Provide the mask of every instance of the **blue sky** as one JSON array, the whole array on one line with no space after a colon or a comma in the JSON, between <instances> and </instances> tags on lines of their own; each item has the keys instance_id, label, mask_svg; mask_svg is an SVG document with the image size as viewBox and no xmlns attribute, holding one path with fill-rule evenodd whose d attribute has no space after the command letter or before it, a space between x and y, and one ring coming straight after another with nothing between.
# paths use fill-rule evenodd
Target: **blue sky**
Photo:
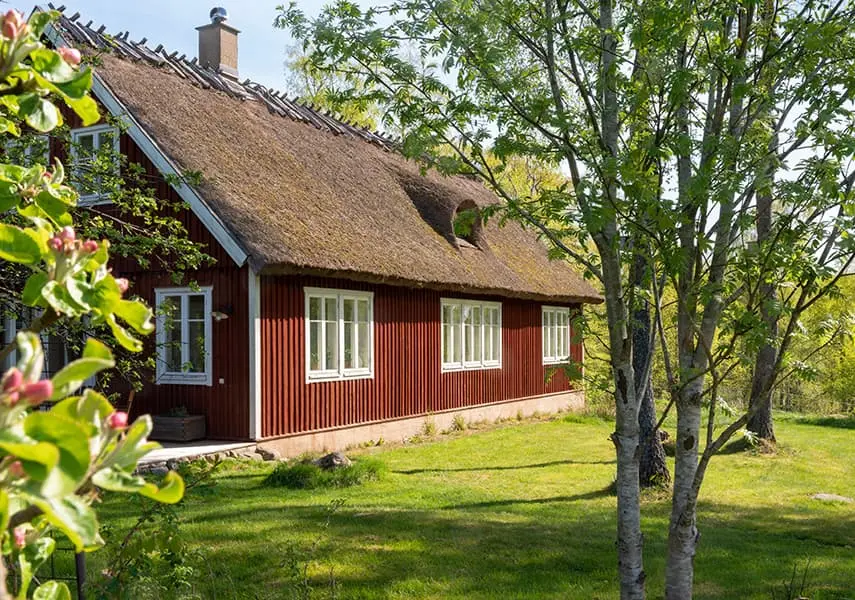
<instances>
[{"instance_id":1,"label":"blue sky","mask_svg":"<svg viewBox=\"0 0 855 600\"><path fill-rule=\"evenodd\" d=\"M270 87L281 89L285 87L284 68L285 48L294 43L285 31L274 29L272 25L278 4L288 4L286 0L68 0L53 0L55 5L67 4L66 14L80 13L84 23L93 20L95 25L105 24L110 33L130 31L131 39L136 40L146 37L151 48L163 43L165 48L192 56L197 56L197 34L195 27L210 22L208 15L212 6L223 6L229 11L229 23L241 31L239 39L239 70L241 78L248 77ZM317 13L328 0L298 0L299 6L309 14ZM9 4L28 15L35 3L19 0L11 0ZM38 4L46 6L47 0Z\"/></svg>"}]
</instances>

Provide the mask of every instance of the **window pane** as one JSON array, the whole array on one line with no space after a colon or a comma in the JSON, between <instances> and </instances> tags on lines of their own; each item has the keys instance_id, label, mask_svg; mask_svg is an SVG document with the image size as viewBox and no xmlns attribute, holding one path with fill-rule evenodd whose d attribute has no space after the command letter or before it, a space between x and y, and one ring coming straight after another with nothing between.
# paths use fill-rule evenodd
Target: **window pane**
<instances>
[{"instance_id":1,"label":"window pane","mask_svg":"<svg viewBox=\"0 0 855 600\"><path fill-rule=\"evenodd\" d=\"M370 324L366 322L360 322L358 326L358 368L370 368L371 363L370 348Z\"/></svg>"},{"instance_id":2,"label":"window pane","mask_svg":"<svg viewBox=\"0 0 855 600\"><path fill-rule=\"evenodd\" d=\"M187 369L191 372L204 372L205 368L204 351L205 344L204 337L204 327L205 323L202 321L192 321L188 323L189 337L189 359L190 365Z\"/></svg>"},{"instance_id":3,"label":"window pane","mask_svg":"<svg viewBox=\"0 0 855 600\"><path fill-rule=\"evenodd\" d=\"M492 328L493 335L492 346L492 360L498 361L500 358L501 336L501 329L498 324L498 318L496 324Z\"/></svg>"},{"instance_id":4,"label":"window pane","mask_svg":"<svg viewBox=\"0 0 855 600\"><path fill-rule=\"evenodd\" d=\"M473 331L472 338L473 336L472 356L471 360L479 362L483 360L482 355L482 333L481 308L476 306L473 310Z\"/></svg>"},{"instance_id":5,"label":"window pane","mask_svg":"<svg viewBox=\"0 0 855 600\"><path fill-rule=\"evenodd\" d=\"M322 323L318 322L311 322L309 326L309 369L313 371L323 370L322 369L320 350L321 331Z\"/></svg>"},{"instance_id":6,"label":"window pane","mask_svg":"<svg viewBox=\"0 0 855 600\"><path fill-rule=\"evenodd\" d=\"M321 305L322 301L321 298L315 297L310 297L309 302L309 320L321 320Z\"/></svg>"},{"instance_id":7,"label":"window pane","mask_svg":"<svg viewBox=\"0 0 855 600\"><path fill-rule=\"evenodd\" d=\"M83 134L77 136L77 152L82 156L91 156L95 150L95 139L93 134Z\"/></svg>"},{"instance_id":8,"label":"window pane","mask_svg":"<svg viewBox=\"0 0 855 600\"><path fill-rule=\"evenodd\" d=\"M369 305L368 300L360 300L358 303L358 320L362 323L367 323L369 319Z\"/></svg>"},{"instance_id":9,"label":"window pane","mask_svg":"<svg viewBox=\"0 0 855 600\"><path fill-rule=\"evenodd\" d=\"M453 341L454 331L452 325L448 322L444 322L442 326L443 328L443 339L442 362L447 364L453 360L453 347L454 339Z\"/></svg>"},{"instance_id":10,"label":"window pane","mask_svg":"<svg viewBox=\"0 0 855 600\"><path fill-rule=\"evenodd\" d=\"M166 329L164 338L165 346L165 359L166 363L165 370L168 372L180 372L182 369L182 360L181 356L182 350L182 341L181 320L167 320L164 322Z\"/></svg>"},{"instance_id":11,"label":"window pane","mask_svg":"<svg viewBox=\"0 0 855 600\"><path fill-rule=\"evenodd\" d=\"M351 369L356 367L355 342L356 326L351 322L345 322L344 327L344 369ZM348 312L347 305L347 301L345 301L344 313L346 316Z\"/></svg>"},{"instance_id":12,"label":"window pane","mask_svg":"<svg viewBox=\"0 0 855 600\"><path fill-rule=\"evenodd\" d=\"M462 356L462 342L461 319L461 310L460 305L455 305L452 307L451 320L453 331L452 362L458 363L461 362Z\"/></svg>"},{"instance_id":13,"label":"window pane","mask_svg":"<svg viewBox=\"0 0 855 600\"><path fill-rule=\"evenodd\" d=\"M329 299L327 302L327 319L325 329L325 370L334 370L338 369L338 321L329 321Z\"/></svg>"},{"instance_id":14,"label":"window pane","mask_svg":"<svg viewBox=\"0 0 855 600\"><path fill-rule=\"evenodd\" d=\"M337 321L338 317L337 303L337 298L324 298L325 308L325 320L329 322L333 322Z\"/></svg>"},{"instance_id":15,"label":"window pane","mask_svg":"<svg viewBox=\"0 0 855 600\"><path fill-rule=\"evenodd\" d=\"M343 320L346 322L350 322L354 321L355 305L354 307L356 301L352 299L343 299L342 303L343 313Z\"/></svg>"},{"instance_id":16,"label":"window pane","mask_svg":"<svg viewBox=\"0 0 855 600\"><path fill-rule=\"evenodd\" d=\"M205 311L205 300L204 295L200 294L188 296L188 307L189 319L194 320L201 320L205 318L204 309Z\"/></svg>"}]
</instances>

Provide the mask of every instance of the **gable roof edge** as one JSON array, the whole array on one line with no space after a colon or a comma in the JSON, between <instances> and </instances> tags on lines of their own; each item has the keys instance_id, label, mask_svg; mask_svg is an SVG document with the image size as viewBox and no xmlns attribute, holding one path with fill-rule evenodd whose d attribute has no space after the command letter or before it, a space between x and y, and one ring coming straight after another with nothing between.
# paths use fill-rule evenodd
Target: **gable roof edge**
<instances>
[{"instance_id":1,"label":"gable roof edge","mask_svg":"<svg viewBox=\"0 0 855 600\"><path fill-rule=\"evenodd\" d=\"M175 176L178 184L171 184L182 199L187 203L194 214L229 255L239 268L247 262L248 254L241 246L233 234L193 188L183 181L180 171L172 161L97 73L93 72L92 92L114 117L125 120L128 126L127 133L147 157L162 174ZM44 33L55 46L59 46L59 41L64 45L71 46L54 25L50 23Z\"/></svg>"}]
</instances>

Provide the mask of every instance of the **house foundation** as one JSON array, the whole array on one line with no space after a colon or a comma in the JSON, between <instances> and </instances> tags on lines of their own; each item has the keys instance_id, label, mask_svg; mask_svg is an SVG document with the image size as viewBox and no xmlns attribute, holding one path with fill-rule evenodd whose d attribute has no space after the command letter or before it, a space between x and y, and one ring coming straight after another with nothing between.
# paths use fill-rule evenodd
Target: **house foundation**
<instances>
[{"instance_id":1,"label":"house foundation","mask_svg":"<svg viewBox=\"0 0 855 600\"><path fill-rule=\"evenodd\" d=\"M432 422L438 432L450 428L457 415L461 415L467 423L508 419L519 416L526 417L539 413L554 413L564 410L579 411L585 407L585 391L567 391L526 398L452 409L440 412L378 422L364 423L262 440L257 443L259 447L277 451L284 457L294 457L304 453L315 453L342 450L372 441L400 442L424 432L426 422Z\"/></svg>"}]
</instances>

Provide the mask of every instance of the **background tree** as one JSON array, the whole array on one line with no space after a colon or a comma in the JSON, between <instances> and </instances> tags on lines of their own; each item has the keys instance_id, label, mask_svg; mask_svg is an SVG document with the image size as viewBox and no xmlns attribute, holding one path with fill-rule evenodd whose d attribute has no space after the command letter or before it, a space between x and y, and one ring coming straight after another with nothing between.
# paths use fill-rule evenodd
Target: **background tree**
<instances>
[{"instance_id":1,"label":"background tree","mask_svg":"<svg viewBox=\"0 0 855 600\"><path fill-rule=\"evenodd\" d=\"M307 44L313 63L332 69L343 63L364 85L351 93L382 104L404 135L401 151L446 172L478 176L495 191L506 213L533 227L602 282L609 327L609 353L615 392L615 445L617 457L618 566L622 598L645 597L639 495L639 392L633 376L634 323L630 316L644 292L630 269L639 254L648 263L651 301L677 426L675 466L665 585L667 598L684 599L692 596L697 500L709 461L728 439L748 422L755 408L726 423L721 422L719 394L730 373L767 342L780 340L772 372L781 373L789 349L786 335L773 338L763 324L761 283L774 281L792 284L792 315L801 313L836 286L851 249L851 186L847 185L853 148L851 103L855 86L851 3L730 1L692 3L535 0L405 0L365 11L343 0L310 20L293 6L283 9L278 23ZM569 184L540 190L537 204L521 205L497 177L488 157L528 156L561 163ZM784 219L767 243L752 243L758 197L770 189ZM662 280L674 296L675 338L664 335ZM435 60L434 68L416 68L402 56L401 47L418 47L419 56ZM789 175L773 179L762 166L771 161ZM782 330L794 329L798 321L792 318ZM560 236L548 223L562 223Z\"/></svg>"}]
</instances>

